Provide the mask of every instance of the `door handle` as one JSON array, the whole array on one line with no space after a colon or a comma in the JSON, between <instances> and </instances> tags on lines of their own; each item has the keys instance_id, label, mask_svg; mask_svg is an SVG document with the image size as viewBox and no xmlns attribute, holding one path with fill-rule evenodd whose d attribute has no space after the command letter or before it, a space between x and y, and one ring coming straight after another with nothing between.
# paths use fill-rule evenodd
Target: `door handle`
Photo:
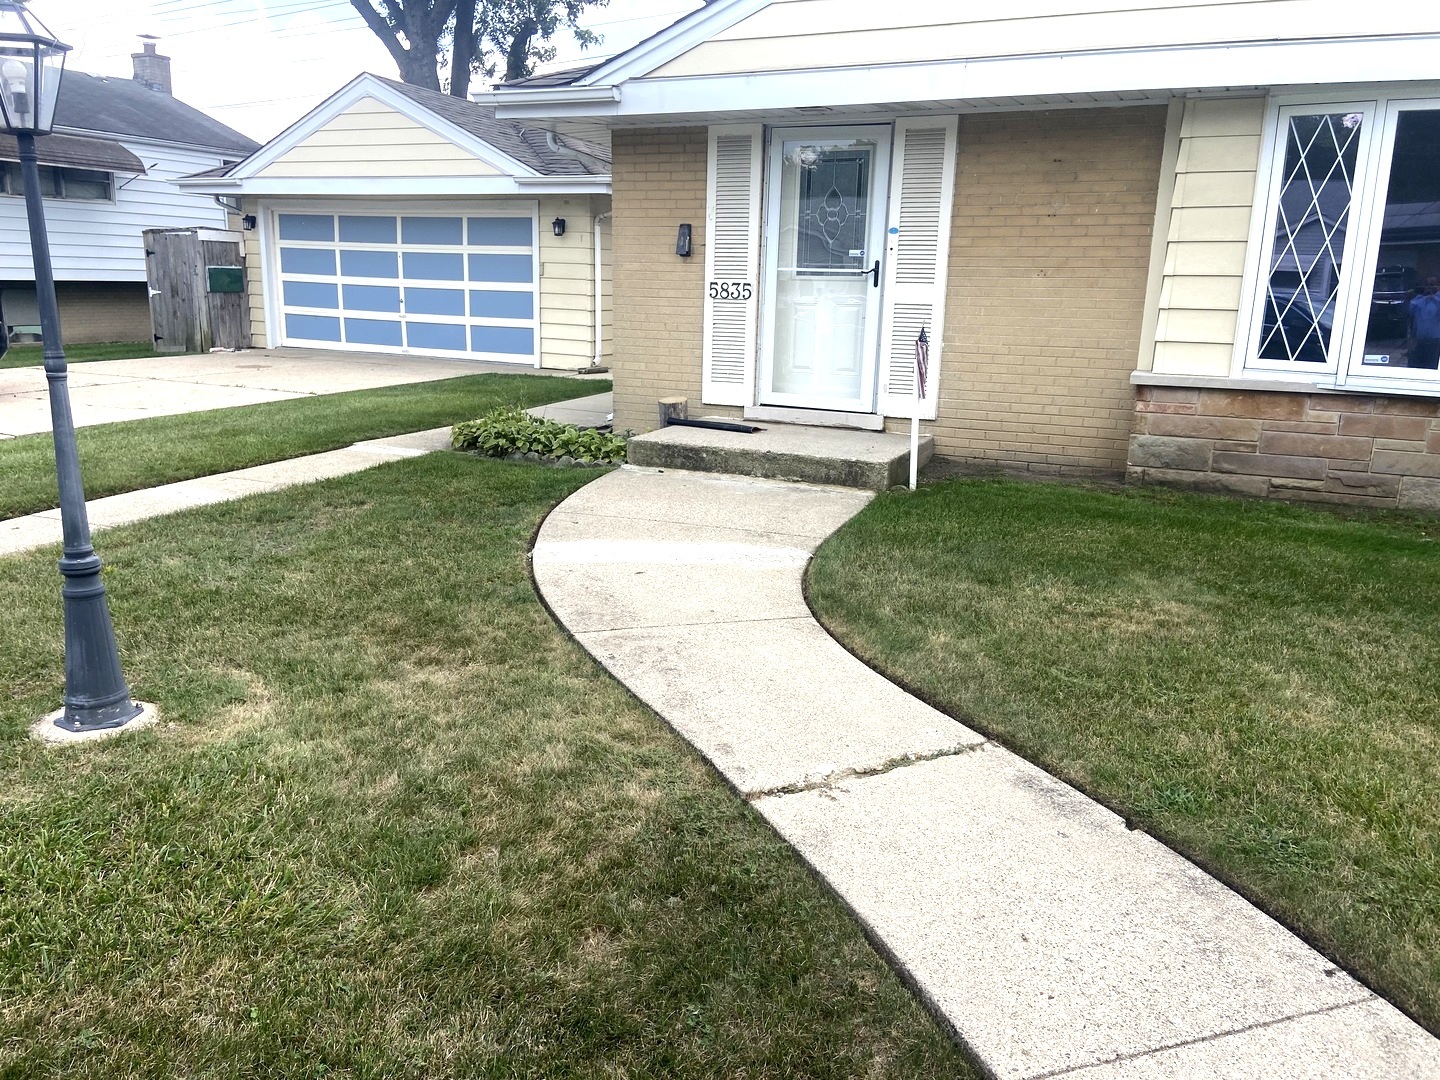
<instances>
[{"instance_id":1,"label":"door handle","mask_svg":"<svg viewBox=\"0 0 1440 1080\"><path fill-rule=\"evenodd\" d=\"M880 284L880 273L881 265L878 258L869 272L872 276L872 283L873 287L878 288Z\"/></svg>"}]
</instances>

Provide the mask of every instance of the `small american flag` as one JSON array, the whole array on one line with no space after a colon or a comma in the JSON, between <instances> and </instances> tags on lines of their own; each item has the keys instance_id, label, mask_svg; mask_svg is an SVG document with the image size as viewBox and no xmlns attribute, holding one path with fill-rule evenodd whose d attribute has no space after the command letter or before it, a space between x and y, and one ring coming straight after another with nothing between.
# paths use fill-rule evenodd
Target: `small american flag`
<instances>
[{"instance_id":1,"label":"small american flag","mask_svg":"<svg viewBox=\"0 0 1440 1080\"><path fill-rule=\"evenodd\" d=\"M916 341L915 347L916 369L916 397L922 399L926 397L926 385L928 373L929 353L929 340L926 328L922 328L920 334Z\"/></svg>"}]
</instances>

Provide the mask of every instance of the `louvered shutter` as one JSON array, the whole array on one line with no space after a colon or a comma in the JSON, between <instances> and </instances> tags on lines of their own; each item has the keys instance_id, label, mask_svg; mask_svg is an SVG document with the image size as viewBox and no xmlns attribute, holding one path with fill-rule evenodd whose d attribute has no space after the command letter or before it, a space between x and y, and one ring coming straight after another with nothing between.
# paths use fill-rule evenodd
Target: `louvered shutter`
<instances>
[{"instance_id":1,"label":"louvered shutter","mask_svg":"<svg viewBox=\"0 0 1440 1080\"><path fill-rule=\"evenodd\" d=\"M920 418L935 419L943 338L945 292L956 158L957 117L905 118L897 121L887 239L880 365L880 410L883 415L910 417L915 411L915 344L923 327L929 332L929 362L925 401L920 402Z\"/></svg>"},{"instance_id":2,"label":"louvered shutter","mask_svg":"<svg viewBox=\"0 0 1440 1080\"><path fill-rule=\"evenodd\" d=\"M709 404L744 405L751 402L757 331L763 130L760 125L711 127L709 134L707 227L706 234L702 401Z\"/></svg>"}]
</instances>

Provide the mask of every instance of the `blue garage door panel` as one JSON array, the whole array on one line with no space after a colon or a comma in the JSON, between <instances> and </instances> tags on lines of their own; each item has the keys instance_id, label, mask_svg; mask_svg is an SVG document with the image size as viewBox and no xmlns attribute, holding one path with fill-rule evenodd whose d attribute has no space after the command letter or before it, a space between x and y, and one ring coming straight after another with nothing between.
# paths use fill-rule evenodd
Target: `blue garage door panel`
<instances>
[{"instance_id":1,"label":"blue garage door panel","mask_svg":"<svg viewBox=\"0 0 1440 1080\"><path fill-rule=\"evenodd\" d=\"M282 240L334 242L335 237L335 218L331 215L315 215L279 214L279 233Z\"/></svg>"},{"instance_id":2,"label":"blue garage door panel","mask_svg":"<svg viewBox=\"0 0 1440 1080\"><path fill-rule=\"evenodd\" d=\"M398 314L401 310L400 289L394 286L377 286L345 284L344 289L344 304L347 309L371 312L381 312Z\"/></svg>"},{"instance_id":3,"label":"blue garage door panel","mask_svg":"<svg viewBox=\"0 0 1440 1080\"><path fill-rule=\"evenodd\" d=\"M289 274L302 274L334 276L336 271L335 253L330 250L294 248L281 248L280 252L281 272Z\"/></svg>"},{"instance_id":4,"label":"blue garage door panel","mask_svg":"<svg viewBox=\"0 0 1440 1080\"><path fill-rule=\"evenodd\" d=\"M534 355L534 331L529 328L486 326L473 326L471 330L472 343L471 348L473 352L503 353L507 354Z\"/></svg>"},{"instance_id":5,"label":"blue garage door panel","mask_svg":"<svg viewBox=\"0 0 1440 1080\"><path fill-rule=\"evenodd\" d=\"M534 314L533 294L529 292L485 290L475 290L470 292L470 317L477 318L517 319L533 319Z\"/></svg>"},{"instance_id":6,"label":"blue garage door panel","mask_svg":"<svg viewBox=\"0 0 1440 1080\"><path fill-rule=\"evenodd\" d=\"M528 254L521 255L501 254L470 254L469 259L469 279L473 282L527 283L533 281L533 270L532 257Z\"/></svg>"},{"instance_id":7,"label":"blue garage door panel","mask_svg":"<svg viewBox=\"0 0 1440 1080\"><path fill-rule=\"evenodd\" d=\"M341 342L340 321L339 317L331 317L296 314L285 314L286 335L290 337L311 340Z\"/></svg>"},{"instance_id":8,"label":"blue garage door panel","mask_svg":"<svg viewBox=\"0 0 1440 1080\"><path fill-rule=\"evenodd\" d=\"M440 246L462 246L464 242L462 218L457 217L403 217L402 222L402 243L409 245Z\"/></svg>"},{"instance_id":9,"label":"blue garage door panel","mask_svg":"<svg viewBox=\"0 0 1440 1080\"><path fill-rule=\"evenodd\" d=\"M471 246L510 246L532 248L534 226L531 218L487 218L473 217L468 219L468 241Z\"/></svg>"},{"instance_id":10,"label":"blue garage door panel","mask_svg":"<svg viewBox=\"0 0 1440 1080\"><path fill-rule=\"evenodd\" d=\"M461 254L425 252L406 252L403 257L404 276L408 279L423 279L447 281L464 281L464 266Z\"/></svg>"},{"instance_id":11,"label":"blue garage door panel","mask_svg":"<svg viewBox=\"0 0 1440 1080\"><path fill-rule=\"evenodd\" d=\"M467 350L465 326L456 324L443 324L416 322L406 323L406 331L409 346L413 348L463 352Z\"/></svg>"},{"instance_id":12,"label":"blue garage door panel","mask_svg":"<svg viewBox=\"0 0 1440 1080\"><path fill-rule=\"evenodd\" d=\"M395 244L397 240L396 218L392 216L339 216L339 238L342 242L388 244Z\"/></svg>"},{"instance_id":13,"label":"blue garage door panel","mask_svg":"<svg viewBox=\"0 0 1440 1080\"><path fill-rule=\"evenodd\" d=\"M465 293L460 290L408 287L405 291L405 305L407 314L421 314L463 316L465 312Z\"/></svg>"},{"instance_id":14,"label":"blue garage door panel","mask_svg":"<svg viewBox=\"0 0 1440 1080\"><path fill-rule=\"evenodd\" d=\"M283 284L283 292L284 302L287 306L332 309L339 308L338 287L332 283L285 280Z\"/></svg>"},{"instance_id":15,"label":"blue garage door panel","mask_svg":"<svg viewBox=\"0 0 1440 1080\"><path fill-rule=\"evenodd\" d=\"M397 321L347 318L344 323L347 343L399 347L403 344L401 323Z\"/></svg>"},{"instance_id":16,"label":"blue garage door panel","mask_svg":"<svg viewBox=\"0 0 1440 1080\"><path fill-rule=\"evenodd\" d=\"M396 280L399 276L399 261L397 252L389 251L340 250L340 270L342 276Z\"/></svg>"}]
</instances>

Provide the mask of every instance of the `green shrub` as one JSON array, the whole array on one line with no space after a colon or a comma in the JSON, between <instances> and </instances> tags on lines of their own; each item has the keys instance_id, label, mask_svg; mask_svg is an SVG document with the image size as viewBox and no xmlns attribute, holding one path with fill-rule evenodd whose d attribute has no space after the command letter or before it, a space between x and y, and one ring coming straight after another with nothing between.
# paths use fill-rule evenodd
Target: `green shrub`
<instances>
[{"instance_id":1,"label":"green shrub","mask_svg":"<svg viewBox=\"0 0 1440 1080\"><path fill-rule=\"evenodd\" d=\"M495 457L533 453L550 459L568 457L585 464L621 464L626 458L626 439L622 436L533 417L519 407L501 407L479 419L458 424L452 429L452 445L454 449Z\"/></svg>"}]
</instances>

